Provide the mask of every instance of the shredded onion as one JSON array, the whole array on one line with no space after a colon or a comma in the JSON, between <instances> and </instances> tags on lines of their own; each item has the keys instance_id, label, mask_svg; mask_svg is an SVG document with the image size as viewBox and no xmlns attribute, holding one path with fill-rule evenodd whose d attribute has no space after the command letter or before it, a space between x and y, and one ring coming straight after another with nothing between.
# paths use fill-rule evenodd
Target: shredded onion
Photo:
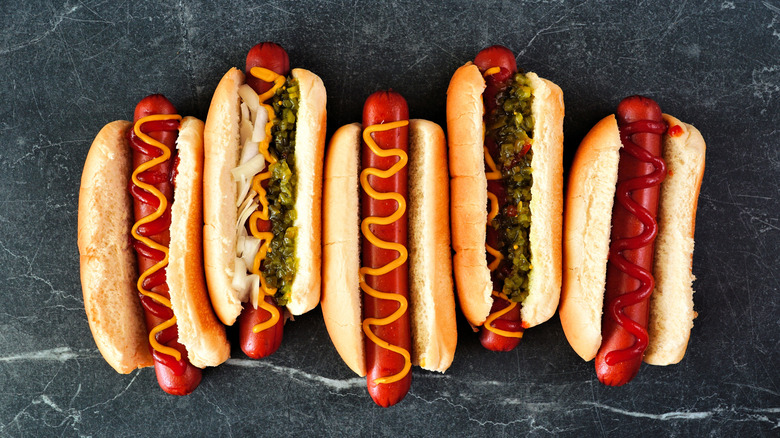
<instances>
[{"instance_id":1,"label":"shredded onion","mask_svg":"<svg viewBox=\"0 0 780 438\"><path fill-rule=\"evenodd\" d=\"M231 172L234 180L237 184L237 204L240 205L244 203L246 198L250 191L253 178L265 168L265 161L262 155L258 154L245 163L235 168Z\"/></svg>"},{"instance_id":2,"label":"shredded onion","mask_svg":"<svg viewBox=\"0 0 780 438\"><path fill-rule=\"evenodd\" d=\"M237 255L242 258L244 262L247 267L251 267L258 252L262 241L252 236L242 236L238 241L238 248Z\"/></svg>"},{"instance_id":3,"label":"shredded onion","mask_svg":"<svg viewBox=\"0 0 780 438\"><path fill-rule=\"evenodd\" d=\"M266 108L262 108L257 114L254 124L251 140L255 142L262 142L264 139L265 141L266 133L265 129L269 119L268 112L264 109Z\"/></svg>"},{"instance_id":4,"label":"shredded onion","mask_svg":"<svg viewBox=\"0 0 780 438\"><path fill-rule=\"evenodd\" d=\"M251 87L246 84L244 84L239 87L238 93L240 97L247 105L250 111L257 112L261 107L259 97Z\"/></svg>"},{"instance_id":5,"label":"shredded onion","mask_svg":"<svg viewBox=\"0 0 780 438\"><path fill-rule=\"evenodd\" d=\"M255 274L247 275L247 267L242 258L235 258L235 265L234 274L231 285L239 294L238 299L243 302L244 302L252 296L257 296L259 292L259 276ZM253 303L254 305L256 301L256 297Z\"/></svg>"}]
</instances>

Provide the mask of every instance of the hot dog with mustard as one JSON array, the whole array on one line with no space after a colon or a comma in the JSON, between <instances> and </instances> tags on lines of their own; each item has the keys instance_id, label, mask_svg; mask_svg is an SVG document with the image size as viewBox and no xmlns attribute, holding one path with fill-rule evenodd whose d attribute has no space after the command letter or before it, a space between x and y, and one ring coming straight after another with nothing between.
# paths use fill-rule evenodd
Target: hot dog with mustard
<instances>
[{"instance_id":1,"label":"hot dog with mustard","mask_svg":"<svg viewBox=\"0 0 780 438\"><path fill-rule=\"evenodd\" d=\"M320 295L322 167L326 124L326 97L324 85L319 77L307 70L298 68L290 70L287 52L278 44L266 42L254 46L247 55L245 73L233 67L225 74L216 89L210 106L205 128L204 211L204 247L207 282L217 315L224 324L233 325L238 318L240 342L243 351L252 358L266 357L276 351L281 344L285 314L300 315L317 306Z\"/></svg>"},{"instance_id":2,"label":"hot dog with mustard","mask_svg":"<svg viewBox=\"0 0 780 438\"><path fill-rule=\"evenodd\" d=\"M561 279L563 95L559 86L532 73L519 73L513 53L503 46L492 46L481 51L474 60L459 68L452 77L447 94L447 118L451 188L452 241L454 251L454 271L460 306L472 327L481 327L480 341L485 348L496 351L510 351L518 345L525 329L544 322L555 313L559 299Z\"/></svg>"},{"instance_id":3,"label":"hot dog with mustard","mask_svg":"<svg viewBox=\"0 0 780 438\"><path fill-rule=\"evenodd\" d=\"M326 162L323 202L323 282L322 309L327 329L338 352L351 369L367 379L369 393L376 403L385 407L398 403L407 393L411 384L411 366L415 363L428 370L444 371L451 365L457 340L450 262L446 157L444 134L439 125L423 120L409 120L408 104L401 95L392 91L380 91L368 97L363 108L363 124L346 125L335 132L329 147Z\"/></svg>"},{"instance_id":4,"label":"hot dog with mustard","mask_svg":"<svg viewBox=\"0 0 780 438\"><path fill-rule=\"evenodd\" d=\"M180 117L171 103L162 95L149 95L137 104L133 122L117 121L106 125L97 136L89 151L82 176L79 198L79 218L78 237L85 308L94 338L105 359L120 373L128 373L136 368L154 365L159 384L168 393L178 395L190 394L201 381L201 367L219 365L228 358L230 350L223 327L214 315L205 286L202 258L202 210L203 122L191 117Z\"/></svg>"}]
</instances>

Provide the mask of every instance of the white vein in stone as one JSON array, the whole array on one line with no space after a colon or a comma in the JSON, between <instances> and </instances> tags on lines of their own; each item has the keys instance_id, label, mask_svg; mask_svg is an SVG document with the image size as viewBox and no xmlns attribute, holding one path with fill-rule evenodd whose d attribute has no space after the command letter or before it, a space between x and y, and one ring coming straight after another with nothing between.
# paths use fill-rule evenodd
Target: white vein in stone
<instances>
[{"instance_id":1,"label":"white vein in stone","mask_svg":"<svg viewBox=\"0 0 780 438\"><path fill-rule=\"evenodd\" d=\"M664 421L675 420L699 420L708 419L717 415L722 415L727 412L732 412L739 415L739 411L744 411L748 419L773 423L777 423L776 421L769 418L765 415L758 414L776 414L780 413L780 408L767 408L763 409L741 408L734 408L730 409L716 408L710 411L676 411L659 414L654 414L643 412L630 411L594 402L583 402L583 404L607 411L631 417L652 419ZM780 424L775 425L780 427Z\"/></svg>"},{"instance_id":2,"label":"white vein in stone","mask_svg":"<svg viewBox=\"0 0 780 438\"><path fill-rule=\"evenodd\" d=\"M51 361L64 362L72 359L100 357L96 350L76 351L68 347L60 347L51 349L17 354L8 356L0 357L0 362L33 361Z\"/></svg>"},{"instance_id":3,"label":"white vein in stone","mask_svg":"<svg viewBox=\"0 0 780 438\"><path fill-rule=\"evenodd\" d=\"M268 368L278 373L285 374L289 377L306 380L322 384L336 390L347 390L357 388L363 388L366 384L366 379L359 377L341 380L328 378L314 374L307 373L297 369L275 365L266 362L246 359L230 359L224 364L241 367L257 367Z\"/></svg>"},{"instance_id":4,"label":"white vein in stone","mask_svg":"<svg viewBox=\"0 0 780 438\"><path fill-rule=\"evenodd\" d=\"M696 420L709 418L714 415L714 412L669 412L661 414L653 414L641 412L630 411L599 403L589 402L583 402L583 404L589 405L597 408L631 417L655 419L658 420L676 420L680 419L689 420Z\"/></svg>"}]
</instances>

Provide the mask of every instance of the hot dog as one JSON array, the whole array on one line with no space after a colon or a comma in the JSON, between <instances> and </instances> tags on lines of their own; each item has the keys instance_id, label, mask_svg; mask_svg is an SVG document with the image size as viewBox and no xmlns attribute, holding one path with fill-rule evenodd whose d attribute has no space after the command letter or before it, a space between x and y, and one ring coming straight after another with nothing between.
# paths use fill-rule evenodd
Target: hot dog
<instances>
[{"instance_id":1,"label":"hot dog","mask_svg":"<svg viewBox=\"0 0 780 438\"><path fill-rule=\"evenodd\" d=\"M169 156L178 135L178 117L172 104L161 95L152 95L140 101L135 110L134 124L138 125L141 120L149 117L162 116L156 120L147 122L151 125L155 121L159 124L146 133L152 141L143 139L132 129L127 134L133 153L133 172L131 180L130 191L134 199L135 224L132 230L133 244L138 256L139 279L141 299L147 327L157 335L149 340L152 344L152 354L159 384L167 392L178 395L190 394L201 382L201 371L192 365L188 359L186 350L178 341L176 320L170 307L165 304L165 300L170 300L169 287L166 277L165 254L170 246L170 205L173 199L173 162ZM164 117L170 114L177 118ZM139 130L143 132L144 124Z\"/></svg>"},{"instance_id":2,"label":"hot dog","mask_svg":"<svg viewBox=\"0 0 780 438\"><path fill-rule=\"evenodd\" d=\"M103 356L118 372L125 373L153 363L160 386L169 394L184 395L191 393L200 384L202 367L219 365L230 355L224 328L215 317L206 292L201 253L201 209L202 139L203 123L197 119L179 116L171 103L161 95L150 95L136 105L133 123L118 121L106 125L93 142L85 164L80 191L78 236L85 307L94 337Z\"/></svg>"},{"instance_id":3,"label":"hot dog","mask_svg":"<svg viewBox=\"0 0 780 438\"><path fill-rule=\"evenodd\" d=\"M666 166L661 156L661 135L667 131L660 108L654 101L638 96L633 96L622 101L617 109L618 126L621 133L622 155L618 169L618 177L613 215L613 222L605 298L607 309L602 325L603 341L596 359L597 376L603 383L614 386L625 384L638 372L642 354L647 344L647 321L649 314L649 297L654 285L651 271L653 260L654 241L657 234L657 214L660 184L666 176Z\"/></svg>"},{"instance_id":4,"label":"hot dog","mask_svg":"<svg viewBox=\"0 0 780 438\"><path fill-rule=\"evenodd\" d=\"M288 55L282 47L273 43L261 43L250 49L246 61L246 75L233 67L223 77L214 93L205 126L204 213L204 246L207 282L217 315L224 324L233 325L238 317L240 342L243 352L253 358L265 357L276 351L281 344L286 311L299 316L316 306L320 295L321 227L320 223L322 166L326 126L325 89L319 77L304 69L290 69Z\"/></svg>"},{"instance_id":5,"label":"hot dog","mask_svg":"<svg viewBox=\"0 0 780 438\"><path fill-rule=\"evenodd\" d=\"M459 68L452 77L447 94L447 119L452 200L451 209L455 276L461 308L472 327L482 327L480 341L485 348L496 351L510 351L518 345L525 329L544 322L554 314L560 294L561 271L562 159L563 94L558 86L532 73L519 73L511 50L501 46L492 46L481 51L474 60Z\"/></svg>"},{"instance_id":6,"label":"hot dog","mask_svg":"<svg viewBox=\"0 0 780 438\"><path fill-rule=\"evenodd\" d=\"M439 125L423 120L408 120L408 108L404 98L394 91L380 91L369 96L363 108L363 124L346 125L335 132L329 147L326 162L323 201L323 280L322 311L328 331L337 350L349 367L359 375L366 376L370 397L381 406L391 406L403 399L411 385L411 366L415 364L429 370L444 372L451 365L457 339L455 321L449 245L449 226L446 214L448 204L446 158L444 135Z\"/></svg>"},{"instance_id":7,"label":"hot dog","mask_svg":"<svg viewBox=\"0 0 780 438\"><path fill-rule=\"evenodd\" d=\"M583 140L576 154L569 181L565 222L564 279L560 315L565 334L575 351L585 360L595 359L597 375L602 383L613 386L624 385L636 375L643 359L650 363L664 365L678 362L684 354L695 314L692 307L691 266L696 205L704 168L705 144L699 132L693 127L662 113L657 103L645 97L632 96L619 103L616 116L609 116L597 124Z\"/></svg>"},{"instance_id":8,"label":"hot dog","mask_svg":"<svg viewBox=\"0 0 780 438\"><path fill-rule=\"evenodd\" d=\"M379 92L368 97L363 107L363 126L369 127L401 121L406 124L392 129L376 131L369 139L364 139L361 151L362 168L361 179L361 207L362 227L365 238L362 242L363 308L364 333L375 335L376 339L369 337L365 343L368 390L374 400L384 406L395 404L407 393L411 383L411 339L408 307L407 220L406 206L408 179L408 106L399 93Z\"/></svg>"}]
</instances>

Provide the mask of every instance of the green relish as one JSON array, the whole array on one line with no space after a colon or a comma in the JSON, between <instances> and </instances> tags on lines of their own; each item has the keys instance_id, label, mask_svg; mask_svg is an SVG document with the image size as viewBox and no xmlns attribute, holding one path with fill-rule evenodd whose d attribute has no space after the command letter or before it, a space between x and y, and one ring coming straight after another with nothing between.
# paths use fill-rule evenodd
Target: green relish
<instances>
[{"instance_id":1,"label":"green relish","mask_svg":"<svg viewBox=\"0 0 780 438\"><path fill-rule=\"evenodd\" d=\"M522 302L528 295L528 279L532 264L530 250L529 234L530 228L530 209L532 178L532 152L534 121L531 112L533 97L529 82L524 74L516 73L510 80L508 86L496 95L498 106L490 115L489 124L486 128L486 135L495 141L499 153L496 164L502 175L501 181L506 190L506 202L490 225L497 230L499 238L499 249L505 256L505 261L498 276L503 277L503 293L513 301Z\"/></svg>"},{"instance_id":2,"label":"green relish","mask_svg":"<svg viewBox=\"0 0 780 438\"><path fill-rule=\"evenodd\" d=\"M285 306L289 302L292 285L298 264L295 252L295 246L298 230L294 225L297 215L295 208L295 199L297 180L294 157L296 120L299 104L300 93L298 81L289 76L284 85L276 90L272 103L276 118L273 122L271 132L273 139L269 146L269 150L273 156L277 158L277 162L270 165L271 175L267 190L267 197L269 204L269 215L273 236L268 253L263 263L263 271L269 286L277 289L275 296L278 305Z\"/></svg>"}]
</instances>

